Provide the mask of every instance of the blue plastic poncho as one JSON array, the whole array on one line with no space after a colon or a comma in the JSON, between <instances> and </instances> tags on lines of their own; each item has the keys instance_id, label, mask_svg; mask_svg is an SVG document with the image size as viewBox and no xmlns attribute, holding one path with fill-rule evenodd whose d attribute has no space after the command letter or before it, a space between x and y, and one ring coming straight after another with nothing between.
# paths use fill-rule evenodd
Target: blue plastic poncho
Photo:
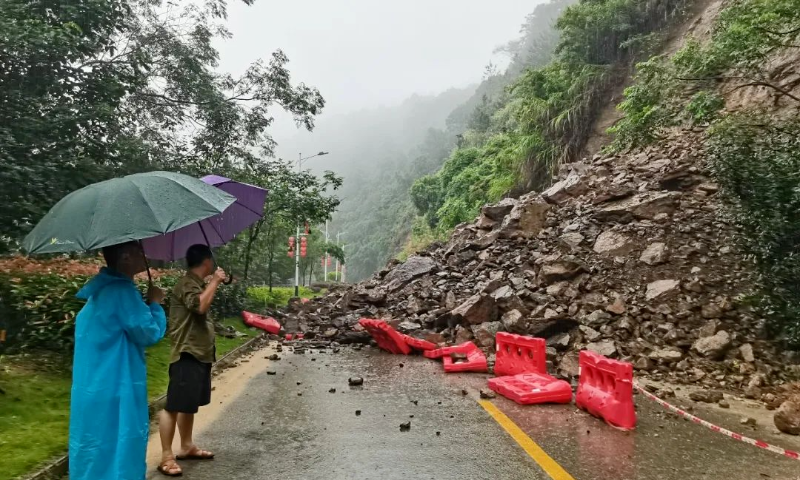
<instances>
[{"instance_id":1,"label":"blue plastic poncho","mask_svg":"<svg viewBox=\"0 0 800 480\"><path fill-rule=\"evenodd\" d=\"M149 423L146 378L145 347L154 344L165 334L166 320L163 308L157 304L147 305L133 282L128 278L105 267L79 291L77 296L88 301L76 318L76 324L69 439L69 460L70 480L144 480L146 470L146 453Z\"/></svg>"}]
</instances>

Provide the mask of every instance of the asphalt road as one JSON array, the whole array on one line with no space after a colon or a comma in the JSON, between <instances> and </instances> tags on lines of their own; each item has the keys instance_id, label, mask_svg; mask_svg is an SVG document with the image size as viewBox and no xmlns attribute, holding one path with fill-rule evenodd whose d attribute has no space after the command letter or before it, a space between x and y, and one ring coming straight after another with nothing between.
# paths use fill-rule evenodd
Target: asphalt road
<instances>
[{"instance_id":1,"label":"asphalt road","mask_svg":"<svg viewBox=\"0 0 800 480\"><path fill-rule=\"evenodd\" d=\"M800 463L735 441L673 416L640 395L637 399L639 424L634 432L620 432L570 405L519 406L501 397L491 401L507 423L528 435L530 444L513 437L478 401L478 390L485 386L486 374L444 374L439 363L420 357L397 356L369 349L359 351L344 349L336 354L317 349L300 355L286 351L267 370L254 376L243 391L196 439L198 444L217 453L215 461L183 462L184 478L203 480L275 479L436 479L515 479L604 480L773 479L800 480ZM363 376L364 387L348 387L348 377ZM714 417L710 421L727 422L735 430L730 418ZM411 422L410 431L401 431L400 424ZM147 478L164 478L152 471Z\"/></svg>"}]
</instances>

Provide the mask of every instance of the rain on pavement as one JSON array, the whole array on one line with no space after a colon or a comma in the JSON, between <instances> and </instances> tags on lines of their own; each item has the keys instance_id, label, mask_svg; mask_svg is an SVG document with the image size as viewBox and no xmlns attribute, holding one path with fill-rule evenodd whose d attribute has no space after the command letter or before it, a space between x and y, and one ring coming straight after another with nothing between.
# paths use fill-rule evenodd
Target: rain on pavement
<instances>
[{"instance_id":1,"label":"rain on pavement","mask_svg":"<svg viewBox=\"0 0 800 480\"><path fill-rule=\"evenodd\" d=\"M393 355L368 348L358 352L346 347L336 354L327 349L312 349L297 355L285 346L280 361L271 362L267 369L254 375L239 395L227 404L219 415L195 437L198 444L215 451L215 461L182 462L185 478L204 480L273 479L476 479L547 479L552 477L478 404L478 391L485 386L485 374L444 374L439 363L421 357ZM491 401L569 474L563 480L647 479L657 480L720 479L800 479L800 463L730 439L672 415L640 395L636 397L638 424L634 432L620 432L570 405L520 406L500 397ZM348 377L363 376L363 387L348 387ZM711 421L721 422L725 419L706 411ZM164 478L151 468L147 479ZM402 432L399 425L411 421L411 430Z\"/></svg>"}]
</instances>

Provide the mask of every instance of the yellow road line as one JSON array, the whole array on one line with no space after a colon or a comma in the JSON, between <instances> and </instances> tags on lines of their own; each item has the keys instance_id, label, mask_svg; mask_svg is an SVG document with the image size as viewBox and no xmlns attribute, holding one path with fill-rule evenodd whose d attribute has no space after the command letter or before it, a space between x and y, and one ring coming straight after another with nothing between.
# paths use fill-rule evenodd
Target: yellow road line
<instances>
[{"instance_id":1,"label":"yellow road line","mask_svg":"<svg viewBox=\"0 0 800 480\"><path fill-rule=\"evenodd\" d=\"M553 480L576 480L567 472L526 434L508 417L498 409L495 405L488 401L479 399L479 403L493 418L520 446Z\"/></svg>"}]
</instances>

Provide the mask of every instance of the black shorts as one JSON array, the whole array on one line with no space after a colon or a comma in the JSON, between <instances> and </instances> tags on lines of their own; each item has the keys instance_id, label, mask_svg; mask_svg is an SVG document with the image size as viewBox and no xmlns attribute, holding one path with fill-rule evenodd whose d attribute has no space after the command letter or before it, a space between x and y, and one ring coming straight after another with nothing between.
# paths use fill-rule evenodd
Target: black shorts
<instances>
[{"instance_id":1,"label":"black shorts","mask_svg":"<svg viewBox=\"0 0 800 480\"><path fill-rule=\"evenodd\" d=\"M165 411L192 414L197 413L200 406L209 405L211 397L211 364L201 362L189 353L182 352L179 360L169 365L169 383Z\"/></svg>"}]
</instances>

